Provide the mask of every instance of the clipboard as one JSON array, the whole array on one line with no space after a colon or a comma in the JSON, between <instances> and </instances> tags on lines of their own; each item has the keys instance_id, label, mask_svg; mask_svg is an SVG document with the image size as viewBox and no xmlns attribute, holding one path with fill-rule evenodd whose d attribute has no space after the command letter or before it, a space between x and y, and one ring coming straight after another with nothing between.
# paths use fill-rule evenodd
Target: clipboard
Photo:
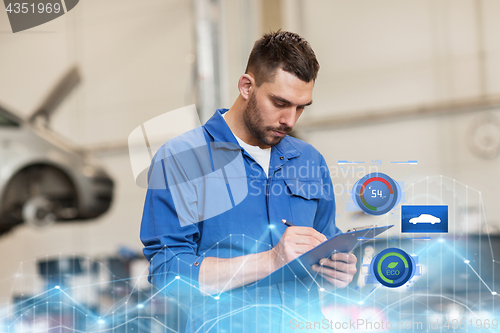
<instances>
[{"instance_id":1,"label":"clipboard","mask_svg":"<svg viewBox=\"0 0 500 333\"><path fill-rule=\"evenodd\" d=\"M251 287L265 287L274 284L317 276L319 274L310 268L314 264L318 264L320 259L329 257L336 252L342 252L347 253L352 251L361 244L373 239L378 235L393 227L394 225L385 226L359 230L339 234L314 248L292 261L272 273L266 277L248 286Z\"/></svg>"}]
</instances>

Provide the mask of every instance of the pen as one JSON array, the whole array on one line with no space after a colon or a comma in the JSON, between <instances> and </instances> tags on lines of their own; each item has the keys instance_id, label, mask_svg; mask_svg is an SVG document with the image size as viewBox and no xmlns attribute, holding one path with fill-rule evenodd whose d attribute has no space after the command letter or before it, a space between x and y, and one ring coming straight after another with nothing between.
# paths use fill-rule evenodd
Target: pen
<instances>
[{"instance_id":1,"label":"pen","mask_svg":"<svg viewBox=\"0 0 500 333\"><path fill-rule=\"evenodd\" d=\"M293 226L297 226L291 222L287 221L286 219L282 219L282 223L289 227Z\"/></svg>"},{"instance_id":2,"label":"pen","mask_svg":"<svg viewBox=\"0 0 500 333\"><path fill-rule=\"evenodd\" d=\"M346 231L349 232L358 231L360 230L376 228L378 226L376 225L369 225L367 226L359 227L355 227L348 230Z\"/></svg>"}]
</instances>

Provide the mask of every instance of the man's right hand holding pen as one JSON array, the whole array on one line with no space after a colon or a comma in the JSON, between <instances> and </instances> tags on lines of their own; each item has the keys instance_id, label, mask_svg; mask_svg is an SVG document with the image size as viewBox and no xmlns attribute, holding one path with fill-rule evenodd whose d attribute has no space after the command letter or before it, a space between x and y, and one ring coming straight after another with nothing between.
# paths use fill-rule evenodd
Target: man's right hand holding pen
<instances>
[{"instance_id":1,"label":"man's right hand holding pen","mask_svg":"<svg viewBox=\"0 0 500 333\"><path fill-rule=\"evenodd\" d=\"M206 257L201 264L199 276L201 294L216 294L252 283L261 279L327 240L324 235L312 228L295 226L288 222L290 227L286 229L279 242L275 247L267 251L231 258ZM311 268L322 275L333 287L345 287L352 279L356 271L356 258L353 254L337 253L330 258L322 258L319 265L315 265ZM241 269L244 265L245 269Z\"/></svg>"},{"instance_id":2,"label":"man's right hand holding pen","mask_svg":"<svg viewBox=\"0 0 500 333\"><path fill-rule=\"evenodd\" d=\"M281 220L288 227L278 243L271 252L271 257L276 269L277 269L307 252L316 247L328 239L325 236L311 227L299 227L288 221ZM328 258L321 259L319 265L313 265L312 269L320 274L335 287L345 288L352 280L357 270L356 267L357 258L351 253L337 253Z\"/></svg>"}]
</instances>

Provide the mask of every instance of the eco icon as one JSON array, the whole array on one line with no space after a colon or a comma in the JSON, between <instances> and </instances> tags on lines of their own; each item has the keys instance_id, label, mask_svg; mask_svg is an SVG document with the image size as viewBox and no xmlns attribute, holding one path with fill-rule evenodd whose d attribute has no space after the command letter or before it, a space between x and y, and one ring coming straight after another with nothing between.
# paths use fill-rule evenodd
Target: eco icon
<instances>
[{"instance_id":1,"label":"eco icon","mask_svg":"<svg viewBox=\"0 0 500 333\"><path fill-rule=\"evenodd\" d=\"M391 268L395 268L398 264L398 262L391 262L388 266L388 268L393 269Z\"/></svg>"},{"instance_id":2,"label":"eco icon","mask_svg":"<svg viewBox=\"0 0 500 333\"><path fill-rule=\"evenodd\" d=\"M412 278L416 271L416 265L414 260L412 257L402 250L397 248L388 248L377 254L371 262L370 267L371 273L379 283L387 287L394 288L402 286Z\"/></svg>"}]
</instances>

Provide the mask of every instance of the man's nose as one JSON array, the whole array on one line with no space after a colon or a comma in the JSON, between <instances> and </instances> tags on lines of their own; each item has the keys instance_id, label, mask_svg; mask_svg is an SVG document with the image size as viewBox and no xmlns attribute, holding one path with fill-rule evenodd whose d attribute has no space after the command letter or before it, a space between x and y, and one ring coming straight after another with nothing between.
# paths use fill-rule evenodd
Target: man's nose
<instances>
[{"instance_id":1,"label":"man's nose","mask_svg":"<svg viewBox=\"0 0 500 333\"><path fill-rule=\"evenodd\" d=\"M292 129L296 121L296 107L292 106L283 111L283 112L280 119L280 124L283 125L284 125Z\"/></svg>"}]
</instances>

